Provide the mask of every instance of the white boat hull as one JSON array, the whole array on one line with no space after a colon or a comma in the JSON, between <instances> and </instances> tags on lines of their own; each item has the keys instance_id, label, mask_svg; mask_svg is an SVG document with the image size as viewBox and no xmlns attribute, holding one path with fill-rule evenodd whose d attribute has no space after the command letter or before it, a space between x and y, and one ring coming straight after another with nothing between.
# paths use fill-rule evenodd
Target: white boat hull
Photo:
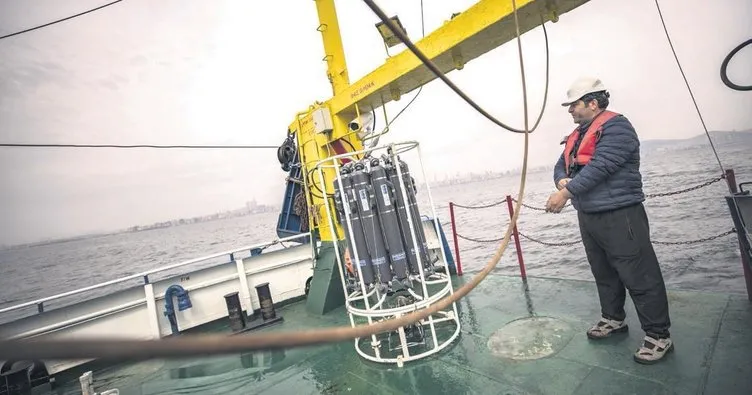
<instances>
[{"instance_id":1,"label":"white boat hull","mask_svg":"<svg viewBox=\"0 0 752 395\"><path fill-rule=\"evenodd\" d=\"M171 325L165 313L165 291L172 285L180 285L188 294L193 307L180 312L176 301L174 310L180 333L229 316L224 296L237 291L243 309L249 316L261 308L255 289L256 285L267 283L275 304L293 301L305 296L309 283L313 276L314 260L311 244L301 244L201 269L186 272L151 283L145 277L142 285L29 316L0 325L0 338L72 338L77 337L118 336L134 339L153 339L172 335ZM445 266L440 250L445 245L436 234L432 220L424 219L423 226L431 256L439 258L435 265L440 268ZM50 376L86 363L91 360L57 360L53 361L43 361ZM7 363L0 358L0 367ZM41 301L56 300L52 297Z\"/></svg>"},{"instance_id":2,"label":"white boat hull","mask_svg":"<svg viewBox=\"0 0 752 395\"><path fill-rule=\"evenodd\" d=\"M188 292L192 305L190 309L178 311L176 302L175 313L180 331L197 327L228 316L224 295L239 291L241 306L250 314L261 308L257 297L252 291L257 284L268 283L275 304L304 296L307 282L313 275L313 262L310 245L306 244L270 252L240 260L244 274L244 285L236 261L190 272L86 301L17 320L0 326L0 338L60 338L112 336L140 339L158 338L172 334L170 322L164 313L165 290L172 285L178 284ZM86 362L85 360L70 361L52 361L45 364L50 375L66 370Z\"/></svg>"}]
</instances>

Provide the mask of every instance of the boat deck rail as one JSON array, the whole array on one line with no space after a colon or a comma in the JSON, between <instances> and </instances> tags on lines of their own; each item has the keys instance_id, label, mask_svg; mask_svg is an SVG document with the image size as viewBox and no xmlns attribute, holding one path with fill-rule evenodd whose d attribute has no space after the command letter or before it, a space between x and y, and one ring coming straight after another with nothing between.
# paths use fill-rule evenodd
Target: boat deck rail
<instances>
[{"instance_id":1,"label":"boat deck rail","mask_svg":"<svg viewBox=\"0 0 752 395\"><path fill-rule=\"evenodd\" d=\"M655 239L651 240L653 244L671 246L700 244L729 236L736 235L738 239L744 277L746 285L748 299L752 302L752 234L750 230L752 223L752 195L749 190L745 190L745 186L752 185L752 182L742 182L737 185L734 170L727 168L724 174L695 185L676 190L658 193L650 193L645 195L646 199L674 196L695 191L725 179L730 192L724 197L729 208L733 227L729 229L700 238L683 240L665 240ZM474 243L499 243L504 237L492 238L481 238L464 235L458 231L456 209L477 210L493 208L503 205L508 207L510 221L513 215L513 203L517 200L511 195L506 195L504 199L488 203L468 204L462 204L450 201L449 206L450 221L458 275L462 275L462 265L460 253L459 239ZM539 237L533 237L518 230L518 225L513 228L512 238L515 244L520 276L526 278L526 270L520 240L524 239L530 242L547 247L570 247L581 243L581 238L572 238L572 240L544 240ZM534 212L545 212L546 208L523 203L523 207ZM564 208L572 208L570 202Z\"/></svg>"},{"instance_id":2,"label":"boat deck rail","mask_svg":"<svg viewBox=\"0 0 752 395\"><path fill-rule=\"evenodd\" d=\"M235 254L246 251L250 251L251 256L262 251L267 248L282 243L292 241L310 236L310 233L303 233L292 236L224 251L218 252L208 255L179 262L174 264L158 267L138 273L65 292L17 304L0 309L0 317L4 314L36 305L39 313L45 312L45 303L58 300L83 293L108 287L129 281L142 279L144 285L150 282L149 276L159 273L181 268L195 264L226 256L230 257L228 262L232 262L236 259Z\"/></svg>"}]
</instances>

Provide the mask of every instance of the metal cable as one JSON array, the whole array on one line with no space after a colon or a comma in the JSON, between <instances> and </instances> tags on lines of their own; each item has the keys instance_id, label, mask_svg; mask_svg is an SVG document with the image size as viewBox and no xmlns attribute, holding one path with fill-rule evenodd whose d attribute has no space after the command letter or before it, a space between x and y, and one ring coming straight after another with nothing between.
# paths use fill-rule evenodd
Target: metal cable
<instances>
[{"instance_id":1,"label":"metal cable","mask_svg":"<svg viewBox=\"0 0 752 395\"><path fill-rule=\"evenodd\" d=\"M674 48L668 31L662 14L658 0L654 0L664 31L672 52L687 88L696 110L701 123L715 156L721 170L721 174L725 176L726 172L722 164L718 153L711 138L690 86ZM728 84L726 80L724 80L725 74L725 69L731 57L734 54L743 47L749 44L749 42L745 42L733 50L732 53L725 58L722 63L722 71L721 78L724 84L735 90L736 88ZM733 205L737 216L741 218L741 212L738 206L736 199L732 198ZM752 239L745 230L742 230L742 234L752 243ZM735 186L731 184L728 185L730 193L734 193Z\"/></svg>"},{"instance_id":2,"label":"metal cable","mask_svg":"<svg viewBox=\"0 0 752 395\"><path fill-rule=\"evenodd\" d=\"M148 148L159 149L278 149L280 146L264 145L161 145L139 144L129 145L107 144L43 144L21 143L0 143L0 147L16 147L39 148L107 148L130 149Z\"/></svg>"},{"instance_id":3,"label":"metal cable","mask_svg":"<svg viewBox=\"0 0 752 395\"><path fill-rule=\"evenodd\" d=\"M384 111L385 118L387 121L385 126L382 131L377 134L364 138L364 141L376 139L376 144L378 144L378 139L390 131L390 127L416 100L422 91L424 85L421 85L414 96L412 98L390 121L386 115L386 111ZM425 37L425 29L424 6L423 0L420 0L421 28L422 37ZM374 110L373 126L375 132L375 125L376 119L375 112ZM392 57L389 53L388 48L385 43L386 52L388 57Z\"/></svg>"},{"instance_id":4,"label":"metal cable","mask_svg":"<svg viewBox=\"0 0 752 395\"><path fill-rule=\"evenodd\" d=\"M546 78L544 99L540 115L533 128L522 130L511 127L500 121L485 110L469 97L440 71L436 65L424 54L418 49L399 27L395 25L377 5L371 0L363 0L371 9L389 28L402 43L407 46L436 77L440 79L472 107L481 114L495 124L509 131L516 133L526 133L533 132L537 127L545 109L547 98L549 83L548 84L549 55L547 34L544 23L540 23L543 28L546 44ZM517 18L516 5L513 0L514 14ZM526 87L523 82L523 96L526 96ZM524 79L524 70L521 69L521 74ZM517 27L519 26L519 19L515 22ZM527 122L527 114L524 121ZM544 17L541 15L542 22Z\"/></svg>"},{"instance_id":5,"label":"metal cable","mask_svg":"<svg viewBox=\"0 0 752 395\"><path fill-rule=\"evenodd\" d=\"M67 17L44 24L13 33L2 36L0 36L0 40L8 38L36 30L59 23L78 17L82 16L87 14L104 8L113 5L122 1L123 0L117 0L103 5L83 12Z\"/></svg>"},{"instance_id":6,"label":"metal cable","mask_svg":"<svg viewBox=\"0 0 752 395\"><path fill-rule=\"evenodd\" d=\"M258 350L269 350L345 341L391 331L412 324L448 307L471 291L496 267L509 243L512 232L520 214L526 182L529 149L529 135L527 113L526 80L522 78L524 103L525 123L523 160L517 204L503 240L493 256L481 271L451 295L422 310L415 311L397 318L389 319L368 325L346 326L304 331L229 335L223 334L186 335L161 339L140 340L111 337L52 339L32 339L0 340L0 348L3 358L13 360L97 358L101 360L114 359L120 360L127 359L132 360L156 358L228 354ZM520 58L522 57L520 33L516 2L512 0ZM365 0L384 23L392 23L371 0Z\"/></svg>"},{"instance_id":7,"label":"metal cable","mask_svg":"<svg viewBox=\"0 0 752 395\"><path fill-rule=\"evenodd\" d=\"M387 131L392 124L392 123L397 120L400 116L402 114L413 104L418 97L422 91L424 85L421 85L416 93L410 101L387 123L386 127ZM420 0L421 25L422 38L425 37L425 31L424 4L423 0Z\"/></svg>"},{"instance_id":8,"label":"metal cable","mask_svg":"<svg viewBox=\"0 0 752 395\"><path fill-rule=\"evenodd\" d=\"M658 0L654 0L660 19L663 28L668 42L680 72L683 78L699 118L706 135L708 139L722 173L725 174L725 170L713 142L701 113L698 105L691 88L677 55L665 23Z\"/></svg>"}]
</instances>

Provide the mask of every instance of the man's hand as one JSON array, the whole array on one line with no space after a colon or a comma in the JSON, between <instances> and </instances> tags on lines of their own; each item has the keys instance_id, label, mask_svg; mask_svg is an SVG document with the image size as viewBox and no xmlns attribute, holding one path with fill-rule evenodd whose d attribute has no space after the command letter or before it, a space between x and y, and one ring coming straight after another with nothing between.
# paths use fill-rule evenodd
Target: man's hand
<instances>
[{"instance_id":1,"label":"man's hand","mask_svg":"<svg viewBox=\"0 0 752 395\"><path fill-rule=\"evenodd\" d=\"M560 180L557 185L557 189L560 190L564 188L571 179L572 178L564 178Z\"/></svg>"},{"instance_id":2,"label":"man's hand","mask_svg":"<svg viewBox=\"0 0 752 395\"><path fill-rule=\"evenodd\" d=\"M546 204L546 212L559 213L567 202L572 196L570 192L565 188L563 188L556 192L550 195Z\"/></svg>"}]
</instances>

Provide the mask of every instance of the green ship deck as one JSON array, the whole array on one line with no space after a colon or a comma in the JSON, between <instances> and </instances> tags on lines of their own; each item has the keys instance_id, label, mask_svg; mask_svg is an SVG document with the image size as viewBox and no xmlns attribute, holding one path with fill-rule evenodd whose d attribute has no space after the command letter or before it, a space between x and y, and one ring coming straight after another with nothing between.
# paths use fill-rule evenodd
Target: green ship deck
<instances>
[{"instance_id":1,"label":"green ship deck","mask_svg":"<svg viewBox=\"0 0 752 395\"><path fill-rule=\"evenodd\" d=\"M647 366L634 363L632 356L643 334L630 299L626 304L630 333L599 341L588 340L583 333L599 314L596 290L593 282L529 277L527 297L520 277L496 276L488 278L458 304L463 333L446 350L420 361L408 363L402 368L368 362L357 355L352 342L271 352L259 352L217 357L92 366L96 392L117 388L122 395L137 394L373 394L741 394L752 392L752 337L744 332L752 328L752 305L745 296L688 291L668 290L675 351L659 364ZM306 313L304 301L277 308L277 314L284 317L283 323L262 329L266 331L345 325L349 322L343 307L323 316ZM55 393L81 393L76 375L59 381ZM203 330L231 332L226 320L219 320ZM535 325L529 325L530 310L537 316ZM454 277L454 287L458 287L465 279Z\"/></svg>"}]
</instances>

